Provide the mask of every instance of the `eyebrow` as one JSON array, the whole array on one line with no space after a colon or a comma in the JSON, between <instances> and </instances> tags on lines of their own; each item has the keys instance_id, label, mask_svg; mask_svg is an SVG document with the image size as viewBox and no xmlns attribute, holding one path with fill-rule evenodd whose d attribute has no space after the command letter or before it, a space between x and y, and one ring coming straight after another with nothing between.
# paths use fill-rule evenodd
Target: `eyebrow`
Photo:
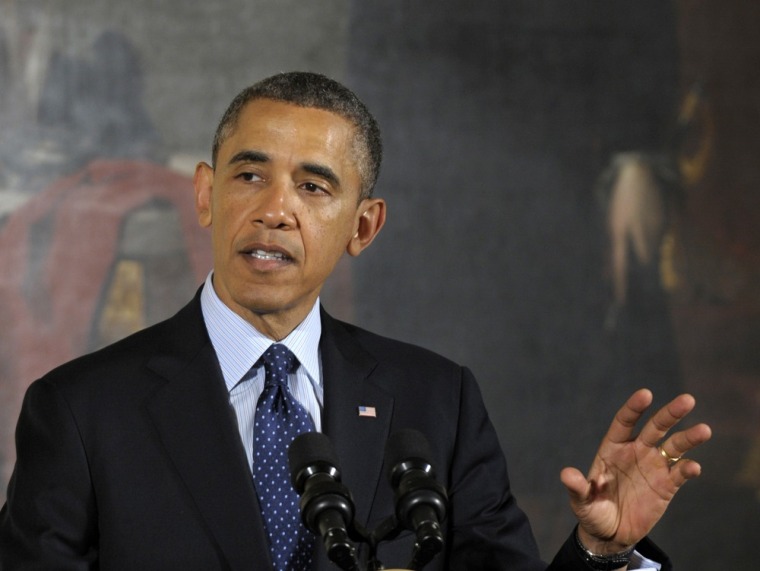
<instances>
[{"instance_id":1,"label":"eyebrow","mask_svg":"<svg viewBox=\"0 0 760 571\"><path fill-rule=\"evenodd\" d=\"M340 179L333 169L325 165L317 163L305 162L300 164L300 168L307 172L321 177L328 181L335 186L340 186ZM254 150L244 150L237 153L229 160L228 164L245 163L266 163L270 161L270 156L263 152Z\"/></svg>"},{"instance_id":2,"label":"eyebrow","mask_svg":"<svg viewBox=\"0 0 760 571\"><path fill-rule=\"evenodd\" d=\"M244 150L237 153L229 160L228 164L232 165L232 164L244 162L258 162L262 163L269 162L270 158L267 154L259 151L249 150Z\"/></svg>"},{"instance_id":3,"label":"eyebrow","mask_svg":"<svg viewBox=\"0 0 760 571\"><path fill-rule=\"evenodd\" d=\"M330 168L324 165L313 163L302 163L301 168L307 172L320 176L336 186L340 186L340 180L336 173Z\"/></svg>"}]
</instances>

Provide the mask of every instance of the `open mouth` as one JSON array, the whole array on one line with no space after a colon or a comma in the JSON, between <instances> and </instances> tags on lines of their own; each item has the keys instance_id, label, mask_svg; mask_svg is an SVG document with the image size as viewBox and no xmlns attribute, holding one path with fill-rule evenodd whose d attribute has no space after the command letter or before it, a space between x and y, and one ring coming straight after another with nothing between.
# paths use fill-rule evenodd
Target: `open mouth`
<instances>
[{"instance_id":1,"label":"open mouth","mask_svg":"<svg viewBox=\"0 0 760 571\"><path fill-rule=\"evenodd\" d=\"M252 257L260 260L271 261L288 261L292 259L285 254L279 251L275 251L258 249L255 249L248 252L248 255Z\"/></svg>"}]
</instances>

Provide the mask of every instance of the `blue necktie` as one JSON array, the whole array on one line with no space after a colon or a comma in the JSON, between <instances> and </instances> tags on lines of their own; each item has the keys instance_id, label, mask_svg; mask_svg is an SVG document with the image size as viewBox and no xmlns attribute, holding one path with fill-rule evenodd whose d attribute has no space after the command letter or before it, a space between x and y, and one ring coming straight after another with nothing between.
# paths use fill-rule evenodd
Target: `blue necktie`
<instances>
[{"instance_id":1,"label":"blue necktie","mask_svg":"<svg viewBox=\"0 0 760 571\"><path fill-rule=\"evenodd\" d=\"M301 521L298 495L290 483L287 449L296 436L304 432L315 431L315 426L307 411L293 396L288 387L288 373L295 371L298 365L297 359L287 347L281 344L272 344L262 356L265 368L265 386L257 404L254 426L254 443L253 476L264 519L274 566L277 571L308 571L311 567L314 536L305 527Z\"/></svg>"}]
</instances>

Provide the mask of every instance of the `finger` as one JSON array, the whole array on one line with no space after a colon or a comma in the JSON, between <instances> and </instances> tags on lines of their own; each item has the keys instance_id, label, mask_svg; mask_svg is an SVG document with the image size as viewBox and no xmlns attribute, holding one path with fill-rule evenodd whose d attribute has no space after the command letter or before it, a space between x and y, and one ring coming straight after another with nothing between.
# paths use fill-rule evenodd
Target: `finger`
<instances>
[{"instance_id":1,"label":"finger","mask_svg":"<svg viewBox=\"0 0 760 571\"><path fill-rule=\"evenodd\" d=\"M696 461L685 458L672 466L671 471L671 477L674 484L679 488L687 481L697 477L701 474L701 465Z\"/></svg>"},{"instance_id":2,"label":"finger","mask_svg":"<svg viewBox=\"0 0 760 571\"><path fill-rule=\"evenodd\" d=\"M677 432L668 437L660 446L668 456L675 458L681 457L688 452L707 441L711 438L712 434L710 427L705 424L699 424L686 430Z\"/></svg>"},{"instance_id":3,"label":"finger","mask_svg":"<svg viewBox=\"0 0 760 571\"><path fill-rule=\"evenodd\" d=\"M688 394L681 394L657 411L652 417L644 426L638 438L647 446L654 447L664 438L668 431L692 411L696 403L694 397Z\"/></svg>"},{"instance_id":4,"label":"finger","mask_svg":"<svg viewBox=\"0 0 760 571\"><path fill-rule=\"evenodd\" d=\"M634 393L618 411L605 437L615 443L629 442L632 438L635 426L642 416L652 403L653 397L652 393L647 389L640 389Z\"/></svg>"}]
</instances>

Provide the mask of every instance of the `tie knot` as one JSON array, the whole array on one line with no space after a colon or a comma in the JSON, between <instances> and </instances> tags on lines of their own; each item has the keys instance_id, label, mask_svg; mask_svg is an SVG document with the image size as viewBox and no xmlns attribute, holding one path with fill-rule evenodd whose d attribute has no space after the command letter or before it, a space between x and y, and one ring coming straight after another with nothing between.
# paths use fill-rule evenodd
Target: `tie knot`
<instances>
[{"instance_id":1,"label":"tie knot","mask_svg":"<svg viewBox=\"0 0 760 571\"><path fill-rule=\"evenodd\" d=\"M283 344L272 344L264 353L262 357L265 367L266 379L267 383L271 383L287 385L288 374L295 371L298 365L298 361L295 355Z\"/></svg>"}]
</instances>

